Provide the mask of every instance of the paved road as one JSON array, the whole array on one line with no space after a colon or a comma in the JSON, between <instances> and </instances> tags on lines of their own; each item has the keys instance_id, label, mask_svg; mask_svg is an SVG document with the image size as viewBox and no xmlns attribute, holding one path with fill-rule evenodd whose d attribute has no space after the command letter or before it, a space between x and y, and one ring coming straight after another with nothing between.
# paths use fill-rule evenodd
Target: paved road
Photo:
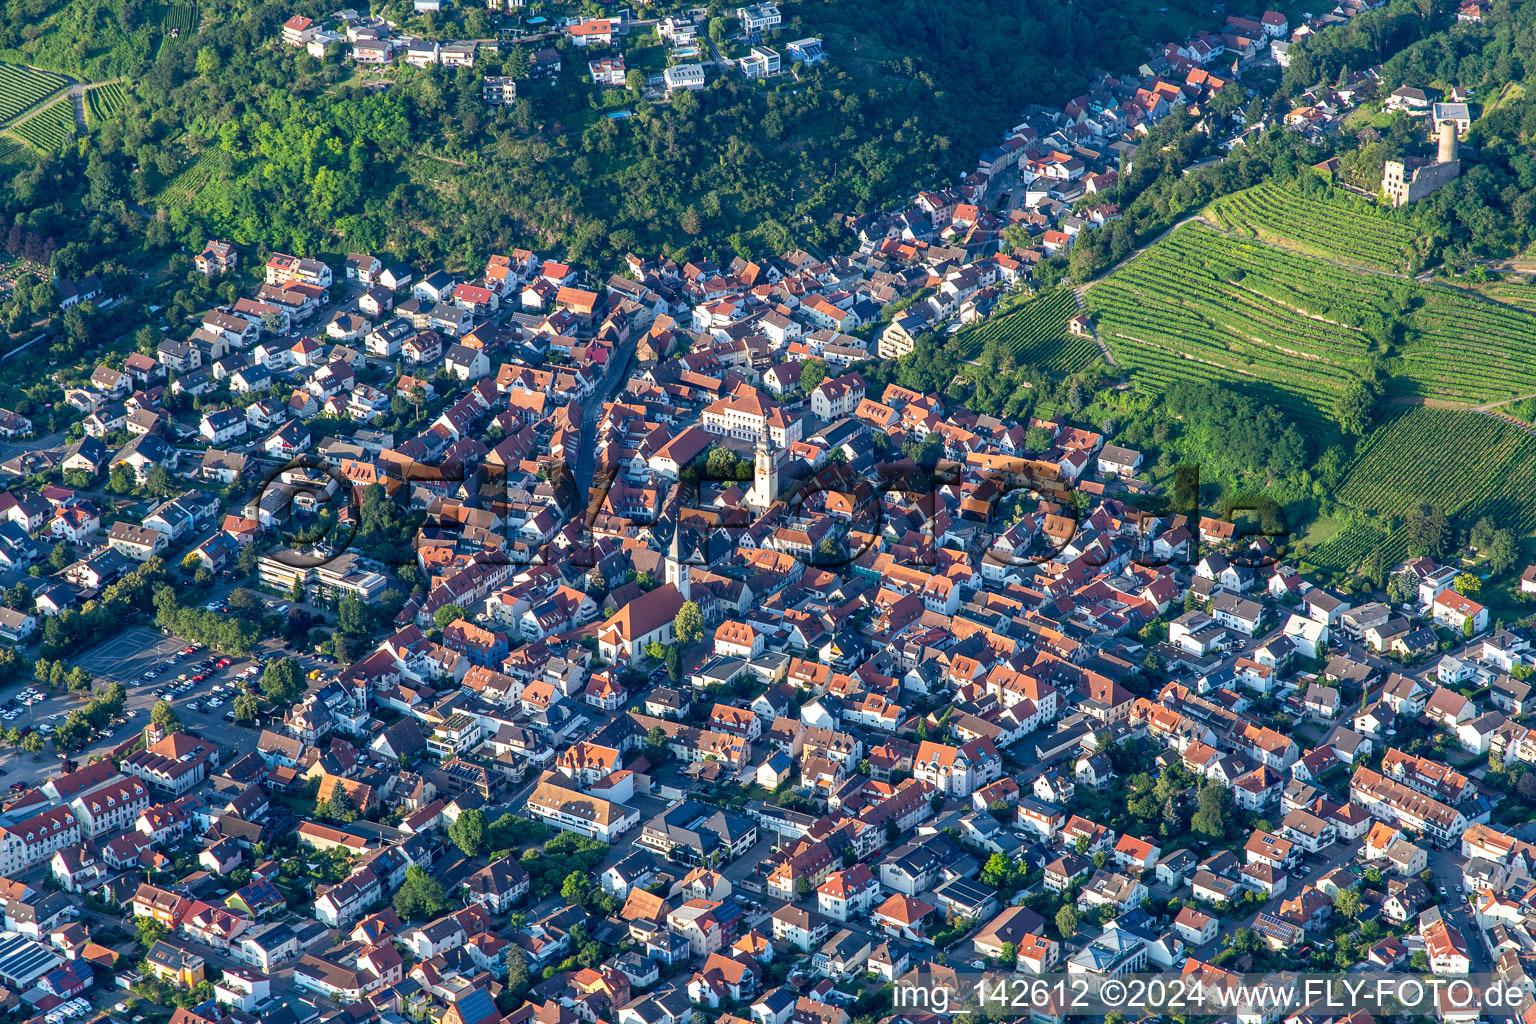
<instances>
[{"instance_id":1,"label":"paved road","mask_svg":"<svg viewBox=\"0 0 1536 1024\"><path fill-rule=\"evenodd\" d=\"M83 85L77 84L70 88L69 95L74 115L77 135L86 135L88 128L84 100L86 90Z\"/></svg>"},{"instance_id":2,"label":"paved road","mask_svg":"<svg viewBox=\"0 0 1536 1024\"><path fill-rule=\"evenodd\" d=\"M11 350L2 357L0 357L0 361L8 360L29 348L50 335L45 332Z\"/></svg>"},{"instance_id":3,"label":"paved road","mask_svg":"<svg viewBox=\"0 0 1536 1024\"><path fill-rule=\"evenodd\" d=\"M604 404L627 379L636 346L631 342L620 352L616 350L616 357L602 383L584 402L581 429L581 446L575 471L575 481L584 502L588 499L587 491L593 479L597 446L597 427L602 415Z\"/></svg>"},{"instance_id":4,"label":"paved road","mask_svg":"<svg viewBox=\"0 0 1536 1024\"><path fill-rule=\"evenodd\" d=\"M1482 933L1472 916L1465 895L1456 891L1457 886L1463 884L1462 867L1465 861L1458 853L1448 850L1433 850L1430 859L1430 869L1434 875L1435 896L1442 887L1446 895L1441 897L1443 916L1461 932L1465 940L1473 973L1493 971L1493 961Z\"/></svg>"}]
</instances>

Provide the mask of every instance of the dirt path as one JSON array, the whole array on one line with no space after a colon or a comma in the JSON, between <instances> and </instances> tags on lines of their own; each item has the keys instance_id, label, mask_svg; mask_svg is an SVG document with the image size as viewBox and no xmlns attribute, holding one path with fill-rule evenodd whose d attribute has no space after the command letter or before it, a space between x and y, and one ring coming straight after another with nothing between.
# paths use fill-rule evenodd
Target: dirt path
<instances>
[{"instance_id":1,"label":"dirt path","mask_svg":"<svg viewBox=\"0 0 1536 1024\"><path fill-rule=\"evenodd\" d=\"M1471 411L1482 413L1492 413L1497 409L1509 404L1529 398L1536 397L1536 392L1527 394L1517 395L1510 398L1494 402L1489 402L1478 406L1472 407Z\"/></svg>"},{"instance_id":2,"label":"dirt path","mask_svg":"<svg viewBox=\"0 0 1536 1024\"><path fill-rule=\"evenodd\" d=\"M1090 323L1089 330L1105 361L1111 368L1118 368L1109 348L1099 335L1097 328ZM1085 297L1088 285L1079 285L1072 288L1072 295L1078 307L1085 315L1088 311L1085 302Z\"/></svg>"},{"instance_id":3,"label":"dirt path","mask_svg":"<svg viewBox=\"0 0 1536 1024\"><path fill-rule=\"evenodd\" d=\"M8 123L7 128L14 133L15 128L34 119L59 104L70 101L74 90L80 88L77 84L69 89L40 105L31 108L21 116Z\"/></svg>"},{"instance_id":4,"label":"dirt path","mask_svg":"<svg viewBox=\"0 0 1536 1024\"><path fill-rule=\"evenodd\" d=\"M1509 414L1500 412L1490 407L1479 407L1471 410L1471 411L1492 417L1516 427L1531 436L1536 438L1536 426L1519 419Z\"/></svg>"}]
</instances>

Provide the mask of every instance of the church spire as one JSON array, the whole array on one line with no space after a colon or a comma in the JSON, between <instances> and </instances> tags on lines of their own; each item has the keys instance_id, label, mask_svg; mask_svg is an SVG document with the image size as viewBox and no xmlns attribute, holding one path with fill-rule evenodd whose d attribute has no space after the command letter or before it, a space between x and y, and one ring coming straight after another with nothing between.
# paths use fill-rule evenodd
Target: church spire
<instances>
[{"instance_id":1,"label":"church spire","mask_svg":"<svg viewBox=\"0 0 1536 1024\"><path fill-rule=\"evenodd\" d=\"M675 527L670 541L668 553L664 560L664 583L671 583L686 600L691 598L691 576L689 562L684 559L681 552L680 536L683 529L680 521Z\"/></svg>"}]
</instances>

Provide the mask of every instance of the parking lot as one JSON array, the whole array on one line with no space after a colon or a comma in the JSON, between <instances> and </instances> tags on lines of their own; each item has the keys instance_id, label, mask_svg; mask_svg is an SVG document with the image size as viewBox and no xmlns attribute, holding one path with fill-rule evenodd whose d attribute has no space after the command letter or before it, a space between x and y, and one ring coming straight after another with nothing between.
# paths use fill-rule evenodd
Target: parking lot
<instances>
[{"instance_id":1,"label":"parking lot","mask_svg":"<svg viewBox=\"0 0 1536 1024\"><path fill-rule=\"evenodd\" d=\"M174 706L185 727L218 743L229 760L254 750L260 730L232 722L232 703L241 682L258 682L263 663L275 657L293 658L304 686L314 685L311 672L322 678L337 671L334 660L296 651L277 640L265 640L251 657L233 658L220 667L221 656L149 627L132 626L72 660L94 674L98 693L109 680L122 683L129 692L122 717L70 756L78 762L111 749L148 724L150 708L163 697ZM0 693L0 728L50 735L69 712L84 706L92 695L61 692L26 679ZM0 788L17 784L35 785L58 772L59 754L50 746L45 754L29 755L16 748L0 748ZM181 654L191 646L192 654Z\"/></svg>"},{"instance_id":2,"label":"parking lot","mask_svg":"<svg viewBox=\"0 0 1536 1024\"><path fill-rule=\"evenodd\" d=\"M137 681L142 673L185 646L175 638L165 636L157 631L144 627L133 627L109 639L77 662L98 679L116 681L129 685Z\"/></svg>"}]
</instances>

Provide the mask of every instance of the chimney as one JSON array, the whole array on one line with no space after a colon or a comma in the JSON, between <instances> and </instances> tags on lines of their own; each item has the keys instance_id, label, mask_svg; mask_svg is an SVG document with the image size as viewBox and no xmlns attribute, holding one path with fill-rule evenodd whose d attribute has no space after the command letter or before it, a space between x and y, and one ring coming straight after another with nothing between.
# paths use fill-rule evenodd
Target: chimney
<instances>
[{"instance_id":1,"label":"chimney","mask_svg":"<svg viewBox=\"0 0 1536 1024\"><path fill-rule=\"evenodd\" d=\"M1438 152L1437 163L1444 164L1456 161L1458 144L1457 123L1451 119L1441 120L1438 129Z\"/></svg>"}]
</instances>

